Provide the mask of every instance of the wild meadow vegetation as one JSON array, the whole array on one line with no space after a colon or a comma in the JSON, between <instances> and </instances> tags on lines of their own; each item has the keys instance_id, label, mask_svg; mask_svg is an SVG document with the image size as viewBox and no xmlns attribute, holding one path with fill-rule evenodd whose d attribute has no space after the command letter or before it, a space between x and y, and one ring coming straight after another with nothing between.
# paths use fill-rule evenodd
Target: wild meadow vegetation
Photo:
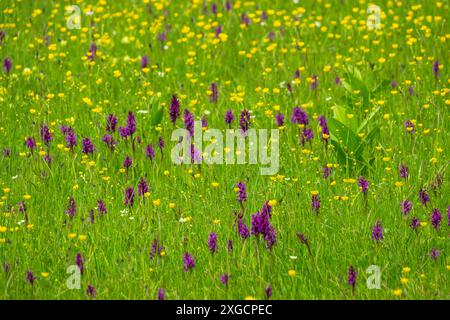
<instances>
[{"instance_id":1,"label":"wild meadow vegetation","mask_svg":"<svg viewBox=\"0 0 450 320\"><path fill-rule=\"evenodd\" d=\"M449 299L450 290L450 187L449 176L450 106L448 62L450 55L449 1L315 1L161 0L125 1L89 0L55 1L1 0L0 5L0 233L0 298L5 299ZM203 161L211 155L192 143L187 164L175 164L171 152L180 141L171 139L174 129L185 128L192 132L194 121L200 121L204 135L211 129L235 129L247 143L249 129L279 129L276 141L270 137L263 149L270 151L275 142L279 145L279 169L275 174L261 175L260 164L210 164ZM204 145L217 144L216 152L232 152L217 138ZM234 151L237 155L248 152L248 147Z\"/></svg>"}]
</instances>

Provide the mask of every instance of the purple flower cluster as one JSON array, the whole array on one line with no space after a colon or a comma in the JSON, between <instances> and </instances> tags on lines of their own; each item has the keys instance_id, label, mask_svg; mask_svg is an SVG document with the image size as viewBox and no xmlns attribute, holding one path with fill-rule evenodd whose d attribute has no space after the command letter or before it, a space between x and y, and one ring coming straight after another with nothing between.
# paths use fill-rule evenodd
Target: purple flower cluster
<instances>
[{"instance_id":1,"label":"purple flower cluster","mask_svg":"<svg viewBox=\"0 0 450 320\"><path fill-rule=\"evenodd\" d=\"M86 289L86 294L89 298L94 299L96 297L97 293L95 287L91 284L89 284Z\"/></svg>"},{"instance_id":2,"label":"purple flower cluster","mask_svg":"<svg viewBox=\"0 0 450 320\"><path fill-rule=\"evenodd\" d=\"M309 121L307 113L300 107L295 107L293 110L291 117L291 122L295 124L304 125L306 125L305 126L309 124Z\"/></svg>"},{"instance_id":3,"label":"purple flower cluster","mask_svg":"<svg viewBox=\"0 0 450 320\"><path fill-rule=\"evenodd\" d=\"M211 253L215 254L218 250L217 235L217 233L215 232L213 232L209 234L208 239L208 247Z\"/></svg>"},{"instance_id":4,"label":"purple flower cluster","mask_svg":"<svg viewBox=\"0 0 450 320\"><path fill-rule=\"evenodd\" d=\"M135 191L133 187L127 187L125 190L125 198L124 202L125 206L133 206L135 197Z\"/></svg>"},{"instance_id":5,"label":"purple flower cluster","mask_svg":"<svg viewBox=\"0 0 450 320\"><path fill-rule=\"evenodd\" d=\"M121 137L125 139L129 137L132 137L135 132L136 132L137 128L137 122L134 113L131 111L129 111L127 117L127 121L125 126L119 128L118 130Z\"/></svg>"},{"instance_id":6,"label":"purple flower cluster","mask_svg":"<svg viewBox=\"0 0 450 320\"><path fill-rule=\"evenodd\" d=\"M95 148L91 140L92 139L86 138L85 137L82 141L82 153L85 154L90 154L92 155L95 149Z\"/></svg>"},{"instance_id":7,"label":"purple flower cluster","mask_svg":"<svg viewBox=\"0 0 450 320\"><path fill-rule=\"evenodd\" d=\"M410 201L406 199L402 201L400 205L402 213L405 215L408 215L412 209L412 202L410 202Z\"/></svg>"},{"instance_id":8,"label":"purple flower cluster","mask_svg":"<svg viewBox=\"0 0 450 320\"><path fill-rule=\"evenodd\" d=\"M233 110L228 110L225 115L225 123L230 126L232 125L230 124L234 121L235 117L232 111Z\"/></svg>"},{"instance_id":9,"label":"purple flower cluster","mask_svg":"<svg viewBox=\"0 0 450 320\"><path fill-rule=\"evenodd\" d=\"M237 194L237 199L239 203L245 202L247 199L246 186L243 182L239 182L236 184Z\"/></svg>"},{"instance_id":10,"label":"purple flower cluster","mask_svg":"<svg viewBox=\"0 0 450 320\"><path fill-rule=\"evenodd\" d=\"M176 120L180 117L180 104L178 99L176 95L173 95L171 99L169 112L170 118L172 123L175 124Z\"/></svg>"},{"instance_id":11,"label":"purple flower cluster","mask_svg":"<svg viewBox=\"0 0 450 320\"><path fill-rule=\"evenodd\" d=\"M306 142L313 140L312 139L314 138L314 133L312 129L308 128L304 128L300 137L300 141L303 146Z\"/></svg>"},{"instance_id":12,"label":"purple flower cluster","mask_svg":"<svg viewBox=\"0 0 450 320\"><path fill-rule=\"evenodd\" d=\"M319 213L320 208L321 204L320 202L320 198L318 194L313 194L311 197L311 207L313 212L317 214Z\"/></svg>"},{"instance_id":13,"label":"purple flower cluster","mask_svg":"<svg viewBox=\"0 0 450 320\"><path fill-rule=\"evenodd\" d=\"M191 254L187 252L186 251L183 255L182 262L183 260L183 268L185 272L187 272L191 270L195 267L195 261Z\"/></svg>"},{"instance_id":14,"label":"purple flower cluster","mask_svg":"<svg viewBox=\"0 0 450 320\"><path fill-rule=\"evenodd\" d=\"M377 242L384 239L383 234L383 228L380 220L377 220L375 225L372 229L372 235L371 239L377 241Z\"/></svg>"},{"instance_id":15,"label":"purple flower cluster","mask_svg":"<svg viewBox=\"0 0 450 320\"><path fill-rule=\"evenodd\" d=\"M423 204L425 207L427 203L430 202L429 196L428 195L424 189L423 191L422 187L419 192L419 199L420 199L422 204Z\"/></svg>"},{"instance_id":16,"label":"purple flower cluster","mask_svg":"<svg viewBox=\"0 0 450 320\"><path fill-rule=\"evenodd\" d=\"M221 283L226 286L227 284L228 286L229 278L230 278L229 274L225 273L221 275L220 276L219 278Z\"/></svg>"},{"instance_id":17,"label":"purple flower cluster","mask_svg":"<svg viewBox=\"0 0 450 320\"><path fill-rule=\"evenodd\" d=\"M321 127L322 137L322 138L324 141L328 141L330 134L329 130L328 125L327 119L323 116L319 116L318 118L319 126Z\"/></svg>"},{"instance_id":18,"label":"purple flower cluster","mask_svg":"<svg viewBox=\"0 0 450 320\"><path fill-rule=\"evenodd\" d=\"M187 131L189 132L191 138L194 134L194 116L190 113L188 109L185 109L183 115L184 124Z\"/></svg>"},{"instance_id":19,"label":"purple flower cluster","mask_svg":"<svg viewBox=\"0 0 450 320\"><path fill-rule=\"evenodd\" d=\"M152 242L151 248L149 256L150 260L151 260L155 257L161 255L161 254L164 250L164 246L162 245L158 239L154 239Z\"/></svg>"},{"instance_id":20,"label":"purple flower cluster","mask_svg":"<svg viewBox=\"0 0 450 320\"><path fill-rule=\"evenodd\" d=\"M159 288L157 296L158 301L159 300L165 300L165 297L166 293L164 289L163 288Z\"/></svg>"},{"instance_id":21,"label":"purple flower cluster","mask_svg":"<svg viewBox=\"0 0 450 320\"><path fill-rule=\"evenodd\" d=\"M5 57L7 58L4 58L3 63L3 69L6 74L9 74L12 68L12 61L9 57Z\"/></svg>"},{"instance_id":22,"label":"purple flower cluster","mask_svg":"<svg viewBox=\"0 0 450 320\"><path fill-rule=\"evenodd\" d=\"M215 103L219 102L218 101L218 87L217 83L213 82L212 82L210 86L210 92L211 90L210 98L210 102ZM221 31L221 27L219 32L220 33ZM216 35L218 35L217 32L216 30Z\"/></svg>"},{"instance_id":23,"label":"purple flower cluster","mask_svg":"<svg viewBox=\"0 0 450 320\"><path fill-rule=\"evenodd\" d=\"M318 77L317 75L313 75L311 76L310 85L310 90L314 90L318 87L319 81L318 82Z\"/></svg>"},{"instance_id":24,"label":"purple flower cluster","mask_svg":"<svg viewBox=\"0 0 450 320\"><path fill-rule=\"evenodd\" d=\"M69 200L68 207L67 205L66 213L69 217L71 220L75 216L77 209L76 203L73 197L70 197Z\"/></svg>"},{"instance_id":25,"label":"purple flower cluster","mask_svg":"<svg viewBox=\"0 0 450 320\"><path fill-rule=\"evenodd\" d=\"M409 176L409 167L403 164L401 164L398 169L399 170L399 174L400 178L407 179Z\"/></svg>"},{"instance_id":26,"label":"purple flower cluster","mask_svg":"<svg viewBox=\"0 0 450 320\"><path fill-rule=\"evenodd\" d=\"M27 270L26 275L26 281L32 286L33 286L35 281L37 278L31 270Z\"/></svg>"},{"instance_id":27,"label":"purple flower cluster","mask_svg":"<svg viewBox=\"0 0 450 320\"><path fill-rule=\"evenodd\" d=\"M413 217L411 221L410 226L413 230L417 230L420 226L421 222L420 221L417 217Z\"/></svg>"},{"instance_id":28,"label":"purple flower cluster","mask_svg":"<svg viewBox=\"0 0 450 320\"><path fill-rule=\"evenodd\" d=\"M43 124L40 128L40 135L42 142L48 146L53 138L53 136L51 132L50 131L49 127L47 125Z\"/></svg>"},{"instance_id":29,"label":"purple flower cluster","mask_svg":"<svg viewBox=\"0 0 450 320\"><path fill-rule=\"evenodd\" d=\"M95 43L93 41L90 45L89 50L87 56L87 57L89 61L93 61L95 59L97 51L97 47Z\"/></svg>"},{"instance_id":30,"label":"purple flower cluster","mask_svg":"<svg viewBox=\"0 0 450 320\"><path fill-rule=\"evenodd\" d=\"M124 168L128 171L132 166L133 162L131 157L127 155L124 160L123 165Z\"/></svg>"},{"instance_id":31,"label":"purple flower cluster","mask_svg":"<svg viewBox=\"0 0 450 320\"><path fill-rule=\"evenodd\" d=\"M284 121L285 115L279 112L275 115L276 123L277 121L277 126L280 127L284 125Z\"/></svg>"},{"instance_id":32,"label":"purple flower cluster","mask_svg":"<svg viewBox=\"0 0 450 320\"><path fill-rule=\"evenodd\" d=\"M447 209L447 214L448 226L450 226L450 206L448 206Z\"/></svg>"},{"instance_id":33,"label":"purple flower cluster","mask_svg":"<svg viewBox=\"0 0 450 320\"><path fill-rule=\"evenodd\" d=\"M440 66L438 60L437 60L435 61L434 62L432 68L433 75L437 78L439 76L439 72Z\"/></svg>"},{"instance_id":34,"label":"purple flower cluster","mask_svg":"<svg viewBox=\"0 0 450 320\"><path fill-rule=\"evenodd\" d=\"M358 186L362 189L360 190L364 193L362 194L367 194L369 183L368 181L361 176L358 179Z\"/></svg>"},{"instance_id":35,"label":"purple flower cluster","mask_svg":"<svg viewBox=\"0 0 450 320\"><path fill-rule=\"evenodd\" d=\"M118 121L117 117L113 114L109 114L107 117L106 122L106 131L110 133L114 133L116 130L117 123Z\"/></svg>"},{"instance_id":36,"label":"purple flower cluster","mask_svg":"<svg viewBox=\"0 0 450 320\"><path fill-rule=\"evenodd\" d=\"M145 150L146 152L146 158L152 160L155 158L155 151L153 146L154 145L150 143L149 146L148 144Z\"/></svg>"},{"instance_id":37,"label":"purple flower cluster","mask_svg":"<svg viewBox=\"0 0 450 320\"><path fill-rule=\"evenodd\" d=\"M114 139L110 134L106 134L102 137L101 141L102 140L110 150L112 153L115 149L115 145L116 147L117 143Z\"/></svg>"},{"instance_id":38,"label":"purple flower cluster","mask_svg":"<svg viewBox=\"0 0 450 320\"><path fill-rule=\"evenodd\" d=\"M65 135L66 147L72 150L77 144L77 136L74 131L71 127L67 127L67 129L65 129Z\"/></svg>"},{"instance_id":39,"label":"purple flower cluster","mask_svg":"<svg viewBox=\"0 0 450 320\"><path fill-rule=\"evenodd\" d=\"M244 133L245 134L248 130L250 126L251 117L249 111L245 109L240 113L239 124L241 129Z\"/></svg>"},{"instance_id":40,"label":"purple flower cluster","mask_svg":"<svg viewBox=\"0 0 450 320\"><path fill-rule=\"evenodd\" d=\"M333 170L333 168L331 167L329 167L325 165L323 168L323 175L326 180L331 174Z\"/></svg>"},{"instance_id":41,"label":"purple flower cluster","mask_svg":"<svg viewBox=\"0 0 450 320\"><path fill-rule=\"evenodd\" d=\"M37 145L36 146L36 142L34 138L32 137L28 137L25 142L26 146L30 149L31 152L33 152Z\"/></svg>"},{"instance_id":42,"label":"purple flower cluster","mask_svg":"<svg viewBox=\"0 0 450 320\"><path fill-rule=\"evenodd\" d=\"M348 270L348 272L347 283L351 286L353 291L354 291L356 283L357 274L356 271L353 266L350 266Z\"/></svg>"},{"instance_id":43,"label":"purple flower cluster","mask_svg":"<svg viewBox=\"0 0 450 320\"><path fill-rule=\"evenodd\" d=\"M250 237L250 234L248 226L242 221L242 219L241 217L238 221L238 232L241 237L241 238L246 239Z\"/></svg>"},{"instance_id":44,"label":"purple flower cluster","mask_svg":"<svg viewBox=\"0 0 450 320\"><path fill-rule=\"evenodd\" d=\"M147 182L145 178L143 177L140 178L138 185L138 195L142 197L148 192L149 192L149 187Z\"/></svg>"},{"instance_id":45,"label":"purple flower cluster","mask_svg":"<svg viewBox=\"0 0 450 320\"><path fill-rule=\"evenodd\" d=\"M102 200L98 200L97 203L97 209L100 214L107 214L107 210L105 202Z\"/></svg>"},{"instance_id":46,"label":"purple flower cluster","mask_svg":"<svg viewBox=\"0 0 450 320\"><path fill-rule=\"evenodd\" d=\"M415 132L414 127L415 127L414 123L410 120L406 120L408 121L405 121L404 125L408 133L413 134Z\"/></svg>"},{"instance_id":47,"label":"purple flower cluster","mask_svg":"<svg viewBox=\"0 0 450 320\"><path fill-rule=\"evenodd\" d=\"M141 68L143 69L148 67L149 63L149 57L146 55L145 55L141 57Z\"/></svg>"},{"instance_id":48,"label":"purple flower cluster","mask_svg":"<svg viewBox=\"0 0 450 320\"><path fill-rule=\"evenodd\" d=\"M261 235L263 236L266 243L266 248L271 249L276 242L276 233L274 228L270 222L272 207L266 202L263 206L262 210L252 215L252 234L257 237Z\"/></svg>"},{"instance_id":49,"label":"purple flower cluster","mask_svg":"<svg viewBox=\"0 0 450 320\"><path fill-rule=\"evenodd\" d=\"M435 229L439 229L440 227L441 222L442 218L441 212L436 208L434 209L433 209L430 216L430 220L432 225Z\"/></svg>"},{"instance_id":50,"label":"purple flower cluster","mask_svg":"<svg viewBox=\"0 0 450 320\"><path fill-rule=\"evenodd\" d=\"M77 267L78 267L81 274L82 276L84 272L84 264L85 260L82 256L81 253L77 253L75 257L75 263Z\"/></svg>"}]
</instances>

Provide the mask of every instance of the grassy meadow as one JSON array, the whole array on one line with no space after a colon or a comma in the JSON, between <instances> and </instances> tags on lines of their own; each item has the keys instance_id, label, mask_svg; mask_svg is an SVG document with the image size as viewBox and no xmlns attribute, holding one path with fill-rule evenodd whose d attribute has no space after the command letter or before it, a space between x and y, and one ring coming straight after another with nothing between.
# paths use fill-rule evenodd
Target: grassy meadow
<instances>
[{"instance_id":1,"label":"grassy meadow","mask_svg":"<svg viewBox=\"0 0 450 320\"><path fill-rule=\"evenodd\" d=\"M144 0L126 1L88 0L58 1L0 1L0 299L450 299L450 184L449 180L450 102L450 37L448 1L332 1ZM273 175L260 175L260 164L174 164L171 157L173 129L189 127L202 118L203 132L213 129L279 129L279 171ZM67 285L79 274L80 286L74 289ZM372 265L378 272L366 271Z\"/></svg>"}]
</instances>

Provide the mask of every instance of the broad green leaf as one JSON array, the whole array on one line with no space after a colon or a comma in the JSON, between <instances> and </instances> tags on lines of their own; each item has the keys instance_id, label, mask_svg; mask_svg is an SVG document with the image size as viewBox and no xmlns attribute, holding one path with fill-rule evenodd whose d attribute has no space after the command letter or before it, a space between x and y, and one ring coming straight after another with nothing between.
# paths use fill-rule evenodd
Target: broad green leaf
<instances>
[{"instance_id":1,"label":"broad green leaf","mask_svg":"<svg viewBox=\"0 0 450 320\"><path fill-rule=\"evenodd\" d=\"M329 126L331 138L339 143L343 147L344 151L349 152L355 152L360 143L361 139L348 127L337 119L331 118L329 121Z\"/></svg>"},{"instance_id":2,"label":"broad green leaf","mask_svg":"<svg viewBox=\"0 0 450 320\"><path fill-rule=\"evenodd\" d=\"M358 126L356 117L350 118L346 115L353 114L353 112L350 108L340 105L335 105L333 106L334 118L342 123L348 127L355 133L357 133L357 130L356 132Z\"/></svg>"},{"instance_id":3,"label":"broad green leaf","mask_svg":"<svg viewBox=\"0 0 450 320\"><path fill-rule=\"evenodd\" d=\"M151 124L154 126L156 126L161 123L163 116L163 108L160 106L153 112L151 120Z\"/></svg>"},{"instance_id":4,"label":"broad green leaf","mask_svg":"<svg viewBox=\"0 0 450 320\"><path fill-rule=\"evenodd\" d=\"M379 138L380 134L380 128L377 127L377 128L372 129L368 135L366 136L364 140L362 140L360 144L356 150L356 153L361 154L370 146L375 139Z\"/></svg>"},{"instance_id":5,"label":"broad green leaf","mask_svg":"<svg viewBox=\"0 0 450 320\"><path fill-rule=\"evenodd\" d=\"M359 127L357 131L357 133L358 133L362 132L373 117L378 113L381 108L379 107L378 107L373 111L369 114L369 115L363 122Z\"/></svg>"}]
</instances>

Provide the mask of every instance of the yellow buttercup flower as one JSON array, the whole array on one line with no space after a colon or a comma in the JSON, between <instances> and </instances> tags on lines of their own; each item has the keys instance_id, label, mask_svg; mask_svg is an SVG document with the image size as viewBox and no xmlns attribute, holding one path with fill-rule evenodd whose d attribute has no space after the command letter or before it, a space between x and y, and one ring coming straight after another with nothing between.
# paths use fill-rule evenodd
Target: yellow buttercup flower
<instances>
[{"instance_id":1,"label":"yellow buttercup flower","mask_svg":"<svg viewBox=\"0 0 450 320\"><path fill-rule=\"evenodd\" d=\"M400 281L402 284L407 284L409 281L409 279L407 278L401 278Z\"/></svg>"},{"instance_id":2,"label":"yellow buttercup flower","mask_svg":"<svg viewBox=\"0 0 450 320\"><path fill-rule=\"evenodd\" d=\"M289 270L288 273L289 276L294 277L296 276L296 271L294 270Z\"/></svg>"},{"instance_id":3,"label":"yellow buttercup flower","mask_svg":"<svg viewBox=\"0 0 450 320\"><path fill-rule=\"evenodd\" d=\"M393 292L394 295L398 297L399 297L401 296L403 291L401 290L403 289L395 289Z\"/></svg>"}]
</instances>

